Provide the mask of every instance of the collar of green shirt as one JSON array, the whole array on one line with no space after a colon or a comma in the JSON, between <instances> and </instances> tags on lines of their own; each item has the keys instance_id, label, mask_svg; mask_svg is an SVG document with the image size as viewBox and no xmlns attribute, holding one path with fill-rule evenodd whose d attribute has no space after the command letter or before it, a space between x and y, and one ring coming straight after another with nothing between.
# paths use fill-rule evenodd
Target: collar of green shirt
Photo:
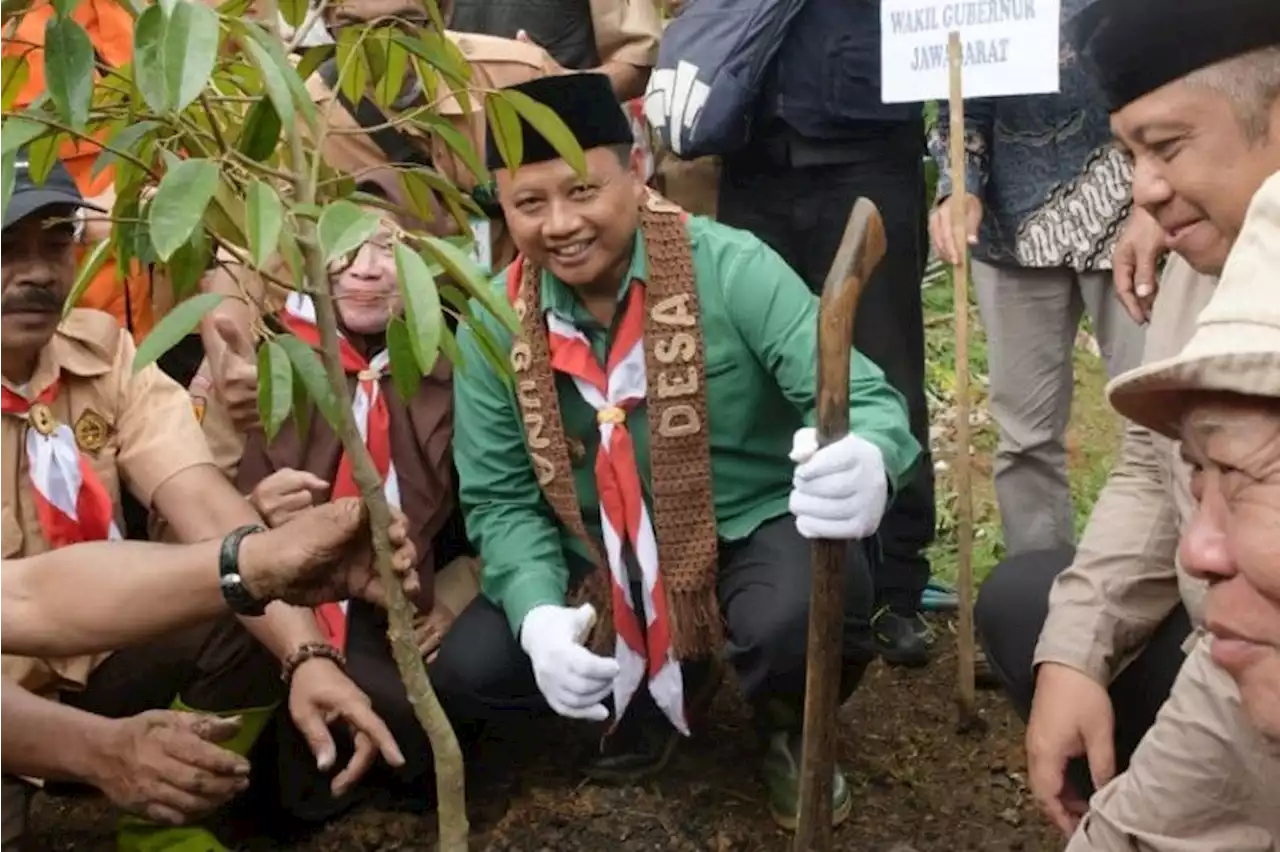
<instances>
[{"instance_id":1,"label":"collar of green shirt","mask_svg":"<svg viewBox=\"0 0 1280 852\"><path fill-rule=\"evenodd\" d=\"M581 330L591 329L600 330L599 324L576 297L572 288L554 276L550 271L543 269L541 273L540 296L543 309L552 312ZM621 304L628 295L632 280L647 281L647 254L642 233L637 228L629 267L618 293L617 300Z\"/></svg>"}]
</instances>

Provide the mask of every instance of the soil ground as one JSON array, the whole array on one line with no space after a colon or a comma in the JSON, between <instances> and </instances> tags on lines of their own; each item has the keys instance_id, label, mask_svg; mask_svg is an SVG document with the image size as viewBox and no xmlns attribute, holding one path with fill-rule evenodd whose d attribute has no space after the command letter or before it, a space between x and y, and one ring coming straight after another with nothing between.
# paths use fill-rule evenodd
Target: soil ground
<instances>
[{"instance_id":1,"label":"soil ground","mask_svg":"<svg viewBox=\"0 0 1280 852\"><path fill-rule=\"evenodd\" d=\"M751 723L734 686L725 682L706 729L682 746L662 777L641 787L609 788L585 784L575 768L593 746L589 732L577 725L550 720L505 741L487 740L470 766L469 797L475 849L511 852L784 852L789 838L770 821L756 776ZM1023 728L998 692L978 692L985 732L957 732L955 624L938 621L939 654L927 669L910 672L875 664L844 710L839 755L856 794L853 816L837 833L837 848L851 852L1014 852L1048 852L1062 846L1032 804L1026 785ZM948 583L956 580L956 495L951 481L956 454L954 305L948 276L942 275L925 288L932 444L937 485L938 535L930 554L935 575ZM1068 440L1069 462L1078 527L1082 527L1109 469L1119 438L1118 424L1103 396L1105 377L1093 340L1083 333L1076 359L1076 391ZM972 561L979 584L1004 553L991 475L996 428L985 414L987 352L976 310L971 309L973 335L969 351L974 432L971 449L975 535ZM277 843L258 838L245 845L253 851L364 852L434 849L434 817L365 809L307 838ZM101 801L41 798L33 811L33 829L42 848L63 852L113 849L113 816Z\"/></svg>"},{"instance_id":2,"label":"soil ground","mask_svg":"<svg viewBox=\"0 0 1280 852\"><path fill-rule=\"evenodd\" d=\"M731 681L725 681L706 729L684 744L661 777L642 786L617 788L584 784L576 770L576 758L591 749L590 735L580 726L551 720L539 723L516 742L485 741L471 771L470 806L476 849L497 852L649 852L783 852L789 838L770 821L756 776L753 733L747 711ZM860 852L889 852L902 844L919 852L957 852L961 850L1047 852L1055 847L1053 833L1038 816L1026 788L1021 725L997 692L978 693L985 732L959 733L955 702L955 660L952 625L938 621L940 654L926 670L907 671L876 664L843 712L839 755L856 795L852 818L837 831L837 848ZM294 849L303 852L362 852L434 849L434 820L432 816L364 809L307 838L284 842L253 841L252 850ZM113 849L113 819L103 801L48 798L37 799L32 826L44 849L81 852Z\"/></svg>"}]
</instances>

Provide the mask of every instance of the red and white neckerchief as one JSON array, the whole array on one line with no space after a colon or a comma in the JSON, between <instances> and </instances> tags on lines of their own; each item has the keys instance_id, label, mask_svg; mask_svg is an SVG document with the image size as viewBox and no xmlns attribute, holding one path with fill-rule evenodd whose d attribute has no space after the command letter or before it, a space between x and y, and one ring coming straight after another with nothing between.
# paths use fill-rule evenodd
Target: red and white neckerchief
<instances>
[{"instance_id":1,"label":"red and white neckerchief","mask_svg":"<svg viewBox=\"0 0 1280 852\"><path fill-rule=\"evenodd\" d=\"M596 410L600 441L595 467L602 530L612 588L612 613L617 635L615 658L621 670L614 687L615 719L621 719L638 686L647 678L652 699L681 734L689 735L684 705L681 669L672 652L666 594L659 564L656 537L644 496L632 438L626 426L627 413L646 400L646 368L643 342L644 286L639 280L633 281L623 316L608 356L607 368L602 370L584 334L575 325L548 311L546 315L552 368L571 377L584 400ZM645 627L642 631L634 605L624 554L624 542L629 543L641 570Z\"/></svg>"},{"instance_id":2,"label":"red and white neckerchief","mask_svg":"<svg viewBox=\"0 0 1280 852\"><path fill-rule=\"evenodd\" d=\"M40 528L48 546L54 549L81 542L122 539L114 518L114 505L111 497L87 458L80 452L72 428L64 423L55 423L47 434L31 423L26 430L26 449L28 469ZM50 406L57 396L60 382L54 381L33 402L6 387L1 387L3 415L27 418L34 406Z\"/></svg>"},{"instance_id":3,"label":"red and white neckerchief","mask_svg":"<svg viewBox=\"0 0 1280 852\"><path fill-rule=\"evenodd\" d=\"M390 505L399 509L401 501L397 475L391 457L389 408L378 382L389 371L389 354L385 349L368 361L344 338L340 338L340 355L344 372L358 376L358 380L352 403L352 412L358 428L383 480L385 497ZM291 333L314 348L319 348L320 340L314 306L309 296L292 292L287 300L282 321ZM346 614L348 601L326 603L316 608L317 619L328 640L340 649L345 649L347 631ZM332 499L359 496L350 458L342 452L331 494Z\"/></svg>"}]
</instances>

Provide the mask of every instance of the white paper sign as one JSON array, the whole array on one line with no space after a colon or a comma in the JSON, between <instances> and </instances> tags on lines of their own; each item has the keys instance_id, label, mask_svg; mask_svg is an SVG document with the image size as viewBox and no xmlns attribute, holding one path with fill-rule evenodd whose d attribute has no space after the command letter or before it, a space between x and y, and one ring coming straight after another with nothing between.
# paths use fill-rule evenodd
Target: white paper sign
<instances>
[{"instance_id":1,"label":"white paper sign","mask_svg":"<svg viewBox=\"0 0 1280 852\"><path fill-rule=\"evenodd\" d=\"M916 102L949 98L948 39L950 32L959 31L964 57L962 84L964 98L1050 93L1059 90L1060 0L881 0L882 50L882 100L886 103Z\"/></svg>"}]
</instances>

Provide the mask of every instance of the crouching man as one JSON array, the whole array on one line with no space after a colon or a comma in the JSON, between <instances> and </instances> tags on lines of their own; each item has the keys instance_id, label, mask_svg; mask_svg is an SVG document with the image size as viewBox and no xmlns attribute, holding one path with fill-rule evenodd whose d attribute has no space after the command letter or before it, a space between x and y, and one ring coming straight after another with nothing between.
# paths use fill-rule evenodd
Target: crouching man
<instances>
[{"instance_id":1,"label":"crouching man","mask_svg":"<svg viewBox=\"0 0 1280 852\"><path fill-rule=\"evenodd\" d=\"M489 365L473 334L464 329L459 343L467 366L455 379L455 456L469 535L480 552L484 595L459 616L441 649L436 682L498 714L549 706L563 716L615 723L589 775L627 781L661 769L708 693L707 661L726 655L757 714L764 744L763 773L773 814L783 826L793 826L797 809L812 537L848 539L843 696L851 694L872 656L870 545L891 494L921 452L909 431L903 400L868 359L853 352L849 401L856 432L818 451L814 433L817 298L774 252L750 234L686 214L645 188L629 125L603 75L584 73L542 79L513 88L558 112L586 150L586 175L578 175L535 130L524 124L523 164L513 172L504 165L491 138L487 154L506 220L521 255L493 285L521 320L516 339L478 304L477 319L503 342L515 372L514 387ZM850 814L851 792L841 775L834 786L836 820Z\"/></svg>"},{"instance_id":2,"label":"crouching man","mask_svg":"<svg viewBox=\"0 0 1280 852\"><path fill-rule=\"evenodd\" d=\"M1109 393L1116 410L1137 423L1181 444L1182 452L1193 468L1191 490L1197 508L1181 536L1178 557L1188 572L1208 584L1204 604L1204 635L1189 653L1164 706L1134 754L1127 771L1096 794L1069 847L1070 852L1211 852L1270 852L1280 844L1280 565L1274 557L1280 545L1280 289L1276 288L1280 257L1280 176L1271 177L1254 198L1213 297L1199 317L1195 334L1179 356L1132 371L1114 381Z\"/></svg>"}]
</instances>

